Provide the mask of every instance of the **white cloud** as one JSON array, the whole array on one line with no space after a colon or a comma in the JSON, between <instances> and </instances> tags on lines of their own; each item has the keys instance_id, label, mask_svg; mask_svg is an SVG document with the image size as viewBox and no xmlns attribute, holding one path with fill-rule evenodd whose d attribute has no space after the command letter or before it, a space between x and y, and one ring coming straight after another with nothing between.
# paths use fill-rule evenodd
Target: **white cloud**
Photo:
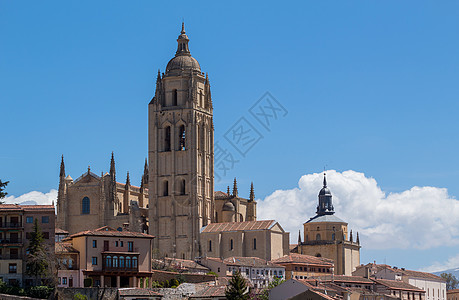
<instances>
[{"instance_id":1,"label":"white cloud","mask_svg":"<svg viewBox=\"0 0 459 300\"><path fill-rule=\"evenodd\" d=\"M434 262L431 266L421 269L421 271L428 272L436 272L448 270L455 269L455 271L459 271L459 268L457 268L459 265L459 254L456 254L458 255L448 258L448 260L444 262Z\"/></svg>"},{"instance_id":2,"label":"white cloud","mask_svg":"<svg viewBox=\"0 0 459 300\"><path fill-rule=\"evenodd\" d=\"M54 189L51 189L48 193L44 193L36 191L32 191L30 192L17 197L13 196L8 196L1 200L8 204L20 204L24 202L27 202L23 204L51 205L53 200L56 204L58 191Z\"/></svg>"},{"instance_id":3,"label":"white cloud","mask_svg":"<svg viewBox=\"0 0 459 300\"><path fill-rule=\"evenodd\" d=\"M414 187L400 193L391 193L387 194L382 191L374 178L368 178L362 173L350 170L341 173L332 170L327 172L328 185L332 193L336 215L345 221L349 223L349 228L356 232L360 232L360 240L363 246L368 249L412 248L425 249L441 246L459 245L459 201L448 195L447 189L432 187ZM277 190L263 200L258 202L258 219L276 219L286 230L291 232L291 241L296 242L299 228L302 230L302 224L315 214L318 198L318 193L322 186L323 175L318 173L301 176L297 187L289 190Z\"/></svg>"}]
</instances>

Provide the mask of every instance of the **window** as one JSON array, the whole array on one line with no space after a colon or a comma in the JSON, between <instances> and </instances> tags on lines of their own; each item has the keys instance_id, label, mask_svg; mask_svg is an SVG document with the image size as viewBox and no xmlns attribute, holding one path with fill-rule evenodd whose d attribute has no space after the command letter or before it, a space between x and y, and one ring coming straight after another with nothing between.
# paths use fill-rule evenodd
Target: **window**
<instances>
[{"instance_id":1,"label":"window","mask_svg":"<svg viewBox=\"0 0 459 300\"><path fill-rule=\"evenodd\" d=\"M131 267L131 257L126 257L126 268L130 269Z\"/></svg>"},{"instance_id":2,"label":"window","mask_svg":"<svg viewBox=\"0 0 459 300\"><path fill-rule=\"evenodd\" d=\"M17 264L9 264L9 273L17 273Z\"/></svg>"},{"instance_id":3,"label":"window","mask_svg":"<svg viewBox=\"0 0 459 300\"><path fill-rule=\"evenodd\" d=\"M165 130L165 137L164 142L165 140L165 145L164 150L166 151L170 151L171 149L171 131L170 126L167 126Z\"/></svg>"},{"instance_id":4,"label":"window","mask_svg":"<svg viewBox=\"0 0 459 300\"><path fill-rule=\"evenodd\" d=\"M128 241L128 252L133 252L133 242L132 241Z\"/></svg>"},{"instance_id":5,"label":"window","mask_svg":"<svg viewBox=\"0 0 459 300\"><path fill-rule=\"evenodd\" d=\"M166 181L168 180L164 181L163 186L163 196L168 196L169 192L168 194L168 181Z\"/></svg>"},{"instance_id":6,"label":"window","mask_svg":"<svg viewBox=\"0 0 459 300\"><path fill-rule=\"evenodd\" d=\"M42 216L42 223L49 223L49 216Z\"/></svg>"},{"instance_id":7,"label":"window","mask_svg":"<svg viewBox=\"0 0 459 300\"><path fill-rule=\"evenodd\" d=\"M123 247L123 241L120 241L120 247Z\"/></svg>"},{"instance_id":8,"label":"window","mask_svg":"<svg viewBox=\"0 0 459 300\"><path fill-rule=\"evenodd\" d=\"M332 236L332 240L335 240L335 233L333 233Z\"/></svg>"},{"instance_id":9,"label":"window","mask_svg":"<svg viewBox=\"0 0 459 300\"><path fill-rule=\"evenodd\" d=\"M253 249L256 250L257 248L257 244L256 243L257 241L255 237L253 240Z\"/></svg>"},{"instance_id":10,"label":"window","mask_svg":"<svg viewBox=\"0 0 459 300\"><path fill-rule=\"evenodd\" d=\"M62 284L65 285L67 284L67 277L63 277L62 280Z\"/></svg>"},{"instance_id":11,"label":"window","mask_svg":"<svg viewBox=\"0 0 459 300\"><path fill-rule=\"evenodd\" d=\"M180 189L181 187L180 192L181 195L185 195L186 193L186 188L185 179L184 179L182 180L181 181Z\"/></svg>"},{"instance_id":12,"label":"window","mask_svg":"<svg viewBox=\"0 0 459 300\"><path fill-rule=\"evenodd\" d=\"M92 265L97 265L97 257L92 257Z\"/></svg>"},{"instance_id":13,"label":"window","mask_svg":"<svg viewBox=\"0 0 459 300\"><path fill-rule=\"evenodd\" d=\"M233 250L234 246L233 248L234 244L233 246L233 241L231 238L230 243L230 250Z\"/></svg>"},{"instance_id":14,"label":"window","mask_svg":"<svg viewBox=\"0 0 459 300\"><path fill-rule=\"evenodd\" d=\"M82 208L81 213L84 214L90 214L90 199L88 197L84 197L82 201Z\"/></svg>"},{"instance_id":15,"label":"window","mask_svg":"<svg viewBox=\"0 0 459 300\"><path fill-rule=\"evenodd\" d=\"M173 106L177 106L178 102L177 104L178 101L177 100L177 91L175 88L172 92L172 104Z\"/></svg>"},{"instance_id":16,"label":"window","mask_svg":"<svg viewBox=\"0 0 459 300\"><path fill-rule=\"evenodd\" d=\"M321 235L319 234L316 235L316 240L319 241L321 240Z\"/></svg>"},{"instance_id":17,"label":"window","mask_svg":"<svg viewBox=\"0 0 459 300\"><path fill-rule=\"evenodd\" d=\"M105 259L105 266L107 267L111 267L112 265L112 257L110 256L106 256Z\"/></svg>"},{"instance_id":18,"label":"window","mask_svg":"<svg viewBox=\"0 0 459 300\"><path fill-rule=\"evenodd\" d=\"M26 223L33 223L33 217L32 216L28 216L27 218L26 216Z\"/></svg>"},{"instance_id":19,"label":"window","mask_svg":"<svg viewBox=\"0 0 459 300\"><path fill-rule=\"evenodd\" d=\"M118 258L119 257L115 256L113 258L113 267L116 268L118 267Z\"/></svg>"},{"instance_id":20,"label":"window","mask_svg":"<svg viewBox=\"0 0 459 300\"><path fill-rule=\"evenodd\" d=\"M185 149L186 133L185 126L183 125L181 125L179 131L179 150L182 151L187 149Z\"/></svg>"},{"instance_id":21,"label":"window","mask_svg":"<svg viewBox=\"0 0 459 300\"><path fill-rule=\"evenodd\" d=\"M209 245L208 249L210 249L207 251L212 252L212 242L213 241L209 240Z\"/></svg>"},{"instance_id":22,"label":"window","mask_svg":"<svg viewBox=\"0 0 459 300\"><path fill-rule=\"evenodd\" d=\"M115 247L118 247L118 241L115 241Z\"/></svg>"},{"instance_id":23,"label":"window","mask_svg":"<svg viewBox=\"0 0 459 300\"><path fill-rule=\"evenodd\" d=\"M92 242L92 246L93 248L97 248L97 240L93 240Z\"/></svg>"},{"instance_id":24,"label":"window","mask_svg":"<svg viewBox=\"0 0 459 300\"><path fill-rule=\"evenodd\" d=\"M119 266L120 268L124 268L125 266L124 261L125 261L123 256L120 256L119 261Z\"/></svg>"}]
</instances>

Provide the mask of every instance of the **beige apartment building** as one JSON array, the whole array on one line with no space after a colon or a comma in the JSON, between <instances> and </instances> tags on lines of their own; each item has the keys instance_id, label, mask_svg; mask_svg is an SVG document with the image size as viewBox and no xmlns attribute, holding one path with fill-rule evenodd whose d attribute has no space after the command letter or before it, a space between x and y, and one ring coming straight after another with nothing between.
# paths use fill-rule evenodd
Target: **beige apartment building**
<instances>
[{"instance_id":1,"label":"beige apartment building","mask_svg":"<svg viewBox=\"0 0 459 300\"><path fill-rule=\"evenodd\" d=\"M39 227L43 234L45 247L49 253L54 253L54 240L55 214L54 205L30 205L0 204L0 279L9 284L18 284L21 286L30 286L34 284L35 279L25 274L26 266L26 250L28 246L28 241L33 230L35 220L37 220Z\"/></svg>"},{"instance_id":2,"label":"beige apartment building","mask_svg":"<svg viewBox=\"0 0 459 300\"><path fill-rule=\"evenodd\" d=\"M290 253L290 254L280 258L272 260L271 262L285 267L285 279L287 280L292 278L297 279L306 279L312 276L317 276L329 274L334 274L334 264L333 260L328 259L321 257L317 257L308 255L304 255L295 253Z\"/></svg>"},{"instance_id":3,"label":"beige apartment building","mask_svg":"<svg viewBox=\"0 0 459 300\"><path fill-rule=\"evenodd\" d=\"M93 278L93 286L108 287L140 287L140 281L151 277L152 272L151 263L152 259L151 254L153 236L139 232L121 231L105 226L97 229L84 231L71 235L62 242L66 245L61 245L59 249L66 248L67 250L62 251L59 255L62 261L72 253L78 253L78 258L74 259L73 266L79 266L78 275L73 275L75 273L68 269L59 270L58 277L60 278L61 286L69 286L69 281L70 275L75 276L72 280L72 285L76 287L83 287L85 278ZM64 277L68 277L65 284L63 283Z\"/></svg>"}]
</instances>

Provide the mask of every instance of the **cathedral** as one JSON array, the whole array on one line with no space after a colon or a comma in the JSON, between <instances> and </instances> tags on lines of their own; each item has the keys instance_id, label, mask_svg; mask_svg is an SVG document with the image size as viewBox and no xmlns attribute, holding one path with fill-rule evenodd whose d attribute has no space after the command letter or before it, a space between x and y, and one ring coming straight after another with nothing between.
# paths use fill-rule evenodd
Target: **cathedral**
<instances>
[{"instance_id":1,"label":"cathedral","mask_svg":"<svg viewBox=\"0 0 459 300\"><path fill-rule=\"evenodd\" d=\"M114 154L112 153L109 172L97 175L89 169L75 180L66 174L63 156L61 161L57 207L57 218L56 227L72 234L82 231L108 226L121 231L125 230L148 233L154 236L153 249L161 257L166 256L190 259L207 256L211 257L252 256L269 260L279 258L289 253L289 234L274 220L257 220L257 206L252 182L248 198L240 197L235 178L231 192L229 186L226 192L214 191L214 139L213 106L209 77L203 72L197 60L191 56L188 37L182 22L182 29L177 41L176 55L168 62L164 72L158 71L154 96L148 104L148 155L139 187L132 185L127 172L125 184L117 181ZM360 248L359 237L353 242L352 232L348 236L347 223L334 216L332 197L324 174L324 184L319 194L319 203L316 216L304 223L304 241L299 235L299 242L293 251L298 253L333 259L335 263L335 274L350 274L360 262Z\"/></svg>"},{"instance_id":2,"label":"cathedral","mask_svg":"<svg viewBox=\"0 0 459 300\"><path fill-rule=\"evenodd\" d=\"M80 231L107 226L121 230L147 232L155 237L153 247L163 255L191 259L199 256L203 253L200 230L211 223L222 222L256 222L256 203L252 184L248 199L239 196L236 179L234 181L232 194L229 187L227 193L219 191L214 192L214 145L213 106L208 75L202 71L198 61L191 56L188 37L182 23L182 29L177 41L177 49L175 55L168 63L164 73L158 71L155 95L148 105L148 159L145 163L143 176L139 187L131 185L128 172L125 183L116 182L115 158L112 152L109 173L97 175L89 170L75 180L66 175L63 156L61 163L57 204L57 219L56 226L72 234Z\"/></svg>"}]
</instances>

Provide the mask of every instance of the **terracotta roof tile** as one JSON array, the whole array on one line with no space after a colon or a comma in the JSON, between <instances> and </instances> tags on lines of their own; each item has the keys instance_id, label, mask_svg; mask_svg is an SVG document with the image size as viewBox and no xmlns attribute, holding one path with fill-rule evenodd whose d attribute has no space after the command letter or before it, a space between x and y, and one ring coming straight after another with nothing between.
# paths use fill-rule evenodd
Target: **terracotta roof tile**
<instances>
[{"instance_id":1,"label":"terracotta roof tile","mask_svg":"<svg viewBox=\"0 0 459 300\"><path fill-rule=\"evenodd\" d=\"M198 269L204 271L210 271L210 269L192 260L181 259L165 258L168 262L169 263L178 267L181 269Z\"/></svg>"},{"instance_id":2,"label":"terracotta roof tile","mask_svg":"<svg viewBox=\"0 0 459 300\"><path fill-rule=\"evenodd\" d=\"M272 262L278 264L295 263L312 265L333 267L333 260L327 259L325 258L306 255L294 253L290 253L290 254L277 259L272 260Z\"/></svg>"},{"instance_id":3,"label":"terracotta roof tile","mask_svg":"<svg viewBox=\"0 0 459 300\"><path fill-rule=\"evenodd\" d=\"M53 205L27 205L9 204L0 204L0 211L3 210L20 210L29 211L34 210L32 211L43 210L50 210L54 211L54 209L55 209Z\"/></svg>"},{"instance_id":4,"label":"terracotta roof tile","mask_svg":"<svg viewBox=\"0 0 459 300\"><path fill-rule=\"evenodd\" d=\"M284 267L273 263L257 257L229 257L223 260L223 261L226 265L241 266L262 267Z\"/></svg>"},{"instance_id":5,"label":"terracotta roof tile","mask_svg":"<svg viewBox=\"0 0 459 300\"><path fill-rule=\"evenodd\" d=\"M391 289L415 291L425 293L425 291L402 281L396 280L377 279L373 279L373 281L377 283L387 287Z\"/></svg>"},{"instance_id":6,"label":"terracotta roof tile","mask_svg":"<svg viewBox=\"0 0 459 300\"><path fill-rule=\"evenodd\" d=\"M367 278L362 277L358 276L354 276L336 275L328 275L324 276L315 276L310 278L319 279L323 281L344 282L351 283L372 284L373 284L373 281Z\"/></svg>"},{"instance_id":7,"label":"terracotta roof tile","mask_svg":"<svg viewBox=\"0 0 459 300\"><path fill-rule=\"evenodd\" d=\"M147 234L139 232L123 231L119 231L112 228L108 226L106 226L93 230L88 230L76 233L72 235L70 235L70 238L74 238L80 236L105 236L124 237L128 237L149 238L154 238L154 236Z\"/></svg>"},{"instance_id":8,"label":"terracotta roof tile","mask_svg":"<svg viewBox=\"0 0 459 300\"><path fill-rule=\"evenodd\" d=\"M265 220L261 221L253 221L239 222L217 223L212 223L206 226L202 230L202 232L219 232L232 231L255 230L259 230L268 229L272 227L276 222L273 220Z\"/></svg>"},{"instance_id":9,"label":"terracotta roof tile","mask_svg":"<svg viewBox=\"0 0 459 300\"><path fill-rule=\"evenodd\" d=\"M63 242L56 242L55 245L55 253L79 253L79 251L75 249L71 243Z\"/></svg>"},{"instance_id":10,"label":"terracotta roof tile","mask_svg":"<svg viewBox=\"0 0 459 300\"><path fill-rule=\"evenodd\" d=\"M142 288L120 288L118 291L121 296L163 296L163 295L150 289Z\"/></svg>"},{"instance_id":11,"label":"terracotta roof tile","mask_svg":"<svg viewBox=\"0 0 459 300\"><path fill-rule=\"evenodd\" d=\"M206 287L205 287L201 290L190 296L190 298L210 297L212 296L221 297L225 297L225 294L226 286L208 286Z\"/></svg>"}]
</instances>

